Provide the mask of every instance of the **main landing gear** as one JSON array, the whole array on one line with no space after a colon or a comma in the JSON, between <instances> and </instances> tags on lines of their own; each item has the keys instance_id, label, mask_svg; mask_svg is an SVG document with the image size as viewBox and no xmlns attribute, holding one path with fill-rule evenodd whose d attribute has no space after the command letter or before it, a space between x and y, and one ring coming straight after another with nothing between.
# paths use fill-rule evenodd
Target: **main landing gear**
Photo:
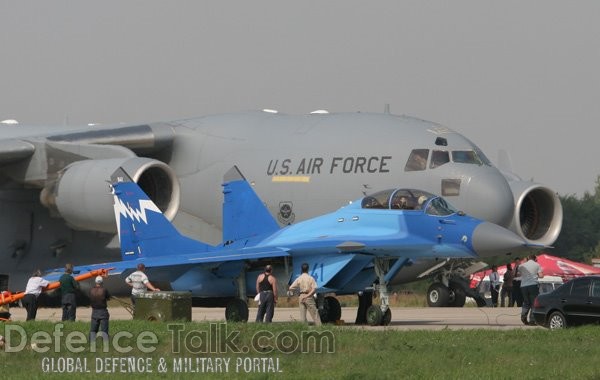
<instances>
[{"instance_id":1,"label":"main landing gear","mask_svg":"<svg viewBox=\"0 0 600 380\"><path fill-rule=\"evenodd\" d=\"M477 293L468 287L468 283L459 278L455 278L450 281L446 280L447 285L444 284L444 281L436 281L430 286L427 292L427 302L429 307L463 307L467 296L474 298L479 307L485 306L485 300Z\"/></svg>"},{"instance_id":2,"label":"main landing gear","mask_svg":"<svg viewBox=\"0 0 600 380\"><path fill-rule=\"evenodd\" d=\"M341 306L339 302L336 298L332 296L328 296L318 295L317 304L320 305L318 309L322 324L323 323L334 323L341 319Z\"/></svg>"},{"instance_id":3,"label":"main landing gear","mask_svg":"<svg viewBox=\"0 0 600 380\"><path fill-rule=\"evenodd\" d=\"M238 298L231 300L227 305L225 311L225 317L227 322L248 322L249 312L248 306L245 300L246 298L246 274L245 270L242 270L239 277L236 279L238 290Z\"/></svg>"},{"instance_id":4,"label":"main landing gear","mask_svg":"<svg viewBox=\"0 0 600 380\"><path fill-rule=\"evenodd\" d=\"M243 300L237 298L230 301L227 305L225 311L226 322L247 322L249 317L249 311L247 303Z\"/></svg>"},{"instance_id":5,"label":"main landing gear","mask_svg":"<svg viewBox=\"0 0 600 380\"><path fill-rule=\"evenodd\" d=\"M486 263L474 262L470 259L462 260L447 260L439 264L422 275L432 275L433 281L427 292L427 302L429 307L463 307L467 296L473 298L480 307L486 305L485 300L476 290L470 288L469 274L474 273L485 267Z\"/></svg>"},{"instance_id":6,"label":"main landing gear","mask_svg":"<svg viewBox=\"0 0 600 380\"><path fill-rule=\"evenodd\" d=\"M427 302L430 307L463 307L466 300L466 294L463 288L455 282L450 282L447 287L443 283L435 282L429 288L427 292Z\"/></svg>"}]
</instances>

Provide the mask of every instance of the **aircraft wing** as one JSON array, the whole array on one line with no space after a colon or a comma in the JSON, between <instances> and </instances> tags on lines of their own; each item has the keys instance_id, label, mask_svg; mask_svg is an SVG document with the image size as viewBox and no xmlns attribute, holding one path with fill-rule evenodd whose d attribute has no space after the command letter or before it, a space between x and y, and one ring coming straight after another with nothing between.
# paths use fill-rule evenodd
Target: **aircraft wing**
<instances>
[{"instance_id":1,"label":"aircraft wing","mask_svg":"<svg viewBox=\"0 0 600 380\"><path fill-rule=\"evenodd\" d=\"M82 127L71 127L67 126L52 128L37 126L3 126L0 130L0 174L16 183L29 189L41 189L40 203L49 209L53 216L62 218L69 227L80 230L114 233L114 218L111 212L110 197L106 196L107 182L112 180L111 175L119 168L123 168L134 181L144 178L142 183L149 184L164 192L159 195L147 189L151 197L160 197L162 210L170 221L174 218L179 208L179 185L176 172L165 162L170 162L174 149L175 134L171 125L156 124Z\"/></svg>"},{"instance_id":2,"label":"aircraft wing","mask_svg":"<svg viewBox=\"0 0 600 380\"><path fill-rule=\"evenodd\" d=\"M223 250L199 254L195 254L155 257L139 259L75 266L74 271L75 275L98 269L103 269L114 268L108 273L111 275L120 275L128 273L135 270L138 263L143 263L149 269L165 269L176 266L190 266L208 264L214 264L237 261L241 262L248 260L289 256L289 253L284 249L259 249L252 248L248 249ZM64 272L64 268L56 268L46 272L44 278L50 281L56 281Z\"/></svg>"},{"instance_id":3,"label":"aircraft wing","mask_svg":"<svg viewBox=\"0 0 600 380\"><path fill-rule=\"evenodd\" d=\"M13 163L32 156L35 151L34 145L28 142L17 139L4 139L0 141L0 165Z\"/></svg>"},{"instance_id":4,"label":"aircraft wing","mask_svg":"<svg viewBox=\"0 0 600 380\"><path fill-rule=\"evenodd\" d=\"M67 126L52 128L58 133L48 134L48 127L19 125L15 127L3 126L3 139L0 139L0 166L7 165L36 156L36 160L42 162L48 159L59 159L66 164L87 158L91 159L114 158L114 147L123 147L123 151L128 150L149 156L171 146L174 137L170 128L161 128L161 122L154 125L130 125L85 127ZM35 152L41 150L41 155ZM89 148L92 144L96 148ZM79 149L84 145L86 149Z\"/></svg>"}]
</instances>

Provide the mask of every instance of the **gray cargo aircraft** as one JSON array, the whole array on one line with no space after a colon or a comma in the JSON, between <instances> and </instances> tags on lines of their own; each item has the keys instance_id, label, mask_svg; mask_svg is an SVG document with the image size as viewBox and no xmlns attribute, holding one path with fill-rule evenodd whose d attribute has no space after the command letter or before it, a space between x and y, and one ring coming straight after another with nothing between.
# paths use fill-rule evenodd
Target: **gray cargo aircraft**
<instances>
[{"instance_id":1,"label":"gray cargo aircraft","mask_svg":"<svg viewBox=\"0 0 600 380\"><path fill-rule=\"evenodd\" d=\"M504 173L494 166L477 146L460 134L436 123L393 114L319 112L305 115L288 115L266 110L211 116L176 121L132 125L69 127L36 127L12 124L0 125L0 201L3 211L0 217L0 272L10 275L10 288L21 289L34 268L56 268L67 262L82 264L119 260L119 251L111 199L107 189L111 174L119 167L124 168L183 234L211 243L218 243L221 236L221 176L233 165L242 165L246 176L281 225L292 224L336 209L352 200L380 189L402 186L422 189L445 197L456 207L474 216L508 228L532 244L551 245L557 237L562 225L562 208L555 192L540 184L522 180L513 173ZM442 258L415 262L397 275L393 283L400 284L424 277L435 278L429 294L429 304L460 306L464 301L463 287L457 279L462 278L469 263Z\"/></svg>"}]
</instances>

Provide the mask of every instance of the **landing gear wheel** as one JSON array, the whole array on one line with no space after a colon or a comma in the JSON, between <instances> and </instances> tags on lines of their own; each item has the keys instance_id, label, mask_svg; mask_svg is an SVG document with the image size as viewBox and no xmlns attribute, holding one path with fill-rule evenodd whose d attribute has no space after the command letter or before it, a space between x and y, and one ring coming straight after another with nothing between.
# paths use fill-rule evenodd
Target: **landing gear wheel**
<instances>
[{"instance_id":1,"label":"landing gear wheel","mask_svg":"<svg viewBox=\"0 0 600 380\"><path fill-rule=\"evenodd\" d=\"M157 311L153 311L147 314L146 316L146 320L148 321L155 322L161 322L165 320L164 316L161 312Z\"/></svg>"},{"instance_id":2,"label":"landing gear wheel","mask_svg":"<svg viewBox=\"0 0 600 380\"><path fill-rule=\"evenodd\" d=\"M368 325L373 326L377 326L381 324L383 316L383 314L379 305L371 305L367 310L366 316L367 322Z\"/></svg>"},{"instance_id":3,"label":"landing gear wheel","mask_svg":"<svg viewBox=\"0 0 600 380\"><path fill-rule=\"evenodd\" d=\"M463 289L459 287L451 286L449 290L449 295L448 306L453 307L463 307L465 303L466 299L466 295Z\"/></svg>"},{"instance_id":4,"label":"landing gear wheel","mask_svg":"<svg viewBox=\"0 0 600 380\"><path fill-rule=\"evenodd\" d=\"M487 304L485 300L482 296L479 295L475 297L474 298L478 307L483 307L487 306Z\"/></svg>"},{"instance_id":5,"label":"landing gear wheel","mask_svg":"<svg viewBox=\"0 0 600 380\"><path fill-rule=\"evenodd\" d=\"M444 307L448 305L449 295L449 289L441 283L433 283L429 288L427 294L427 302L430 307Z\"/></svg>"},{"instance_id":6,"label":"landing gear wheel","mask_svg":"<svg viewBox=\"0 0 600 380\"><path fill-rule=\"evenodd\" d=\"M246 302L240 299L234 299L227 304L225 312L226 321L231 322L248 322L249 311Z\"/></svg>"},{"instance_id":7,"label":"landing gear wheel","mask_svg":"<svg viewBox=\"0 0 600 380\"><path fill-rule=\"evenodd\" d=\"M392 317L390 308L388 306L388 309L384 312L382 317L381 324L383 326L387 326L391 323L391 319Z\"/></svg>"},{"instance_id":8,"label":"landing gear wheel","mask_svg":"<svg viewBox=\"0 0 600 380\"><path fill-rule=\"evenodd\" d=\"M547 323L547 327L550 329L563 329L567 327L566 319L565 319L564 315L560 312L556 311L551 314L549 318Z\"/></svg>"},{"instance_id":9,"label":"landing gear wheel","mask_svg":"<svg viewBox=\"0 0 600 380\"><path fill-rule=\"evenodd\" d=\"M335 297L331 296L326 296L324 300L322 309L319 309L319 312L322 323L327 323L334 322L338 321L341 317L341 306L339 302Z\"/></svg>"}]
</instances>

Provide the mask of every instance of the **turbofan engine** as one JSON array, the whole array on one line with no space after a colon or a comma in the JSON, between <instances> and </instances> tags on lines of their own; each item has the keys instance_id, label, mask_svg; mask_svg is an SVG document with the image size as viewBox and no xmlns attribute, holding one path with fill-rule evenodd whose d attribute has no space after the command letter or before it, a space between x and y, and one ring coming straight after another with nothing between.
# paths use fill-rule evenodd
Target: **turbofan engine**
<instances>
[{"instance_id":1,"label":"turbofan engine","mask_svg":"<svg viewBox=\"0 0 600 380\"><path fill-rule=\"evenodd\" d=\"M61 217L74 229L115 233L116 229L113 208L113 200L109 186L113 173L121 168L138 184L169 220L173 219L179 209L180 195L179 184L176 175L170 167L161 161L147 158L135 157L129 158L78 161L66 167L61 173L53 186L44 188L40 195L41 202Z\"/></svg>"},{"instance_id":2,"label":"turbofan engine","mask_svg":"<svg viewBox=\"0 0 600 380\"><path fill-rule=\"evenodd\" d=\"M510 181L509 184L513 194L515 202L515 212L509 228L514 232L526 239L531 243L549 246L556 240L561 230L563 217L563 211L558 195L550 189L541 185L532 182L524 181Z\"/></svg>"}]
</instances>

